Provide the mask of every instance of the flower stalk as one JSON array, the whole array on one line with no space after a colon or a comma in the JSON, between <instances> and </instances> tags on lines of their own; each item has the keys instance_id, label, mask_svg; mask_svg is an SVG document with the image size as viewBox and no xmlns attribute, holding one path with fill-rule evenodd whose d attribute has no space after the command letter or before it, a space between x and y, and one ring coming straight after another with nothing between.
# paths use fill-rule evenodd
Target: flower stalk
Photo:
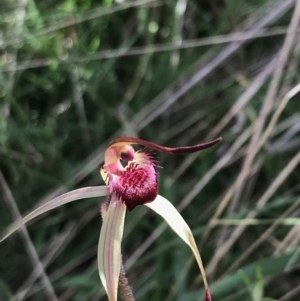
<instances>
[{"instance_id":1,"label":"flower stalk","mask_svg":"<svg viewBox=\"0 0 300 301\"><path fill-rule=\"evenodd\" d=\"M120 293L124 300L125 301L135 301L135 299L131 288L129 284L128 279L126 275L125 269L124 267L123 260L121 260L121 266L119 279L119 283Z\"/></svg>"}]
</instances>

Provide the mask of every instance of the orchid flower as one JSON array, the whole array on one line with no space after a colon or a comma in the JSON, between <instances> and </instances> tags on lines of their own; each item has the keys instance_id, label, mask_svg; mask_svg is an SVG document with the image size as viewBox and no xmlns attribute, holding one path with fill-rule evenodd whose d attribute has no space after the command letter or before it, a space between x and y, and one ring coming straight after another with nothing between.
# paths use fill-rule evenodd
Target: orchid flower
<instances>
[{"instance_id":1,"label":"orchid flower","mask_svg":"<svg viewBox=\"0 0 300 301\"><path fill-rule=\"evenodd\" d=\"M212 301L201 258L191 230L180 214L172 204L166 199L158 194L158 177L157 164L155 159L151 153L141 150L136 151L132 145L137 144L141 145L149 149L160 151L172 154L196 152L208 148L221 141L221 137L209 142L190 146L169 148L147 141L138 138L130 137L121 137L112 141L105 153L104 158L104 163L100 170L101 175L107 186L87 187L71 191L61 195L47 202L31 212L22 219L15 222L9 227L0 240L1 242L29 221L34 218L48 211L70 202L86 198L98 197L110 195L111 197L108 207L102 206L101 211L103 220L98 247L98 266L100 278L108 297L109 301L117 301L118 284L121 266L121 243L124 225L126 209L130 211L139 205L144 205L161 215L178 236L191 248L201 272L206 293L206 301ZM124 163L128 163L124 168Z\"/></svg>"}]
</instances>

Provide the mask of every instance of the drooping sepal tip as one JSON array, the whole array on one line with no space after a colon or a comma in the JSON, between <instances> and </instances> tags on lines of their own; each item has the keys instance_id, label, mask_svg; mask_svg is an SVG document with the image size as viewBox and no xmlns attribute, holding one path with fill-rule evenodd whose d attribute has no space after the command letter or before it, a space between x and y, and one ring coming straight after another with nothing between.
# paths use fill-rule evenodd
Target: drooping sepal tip
<instances>
[{"instance_id":1,"label":"drooping sepal tip","mask_svg":"<svg viewBox=\"0 0 300 301\"><path fill-rule=\"evenodd\" d=\"M74 190L63 194L43 204L32 211L21 219L14 222L6 229L0 238L0 242L4 241L7 238L12 234L19 229L28 222L38 216L65 204L75 201L87 198L93 198L97 197L106 196L110 194L109 190L107 186L98 186L94 187L87 187Z\"/></svg>"},{"instance_id":2,"label":"drooping sepal tip","mask_svg":"<svg viewBox=\"0 0 300 301\"><path fill-rule=\"evenodd\" d=\"M162 196L158 195L156 199L152 202L148 204L144 204L148 207L164 218L164 219L178 236L190 247L194 255L201 273L204 285L206 292L206 301L212 301L206 276L205 271L200 254L198 249L193 235L191 230L183 218L174 206L166 199Z\"/></svg>"},{"instance_id":3,"label":"drooping sepal tip","mask_svg":"<svg viewBox=\"0 0 300 301\"><path fill-rule=\"evenodd\" d=\"M212 301L212 298L209 290L207 288L206 290L206 295L205 300L208 301Z\"/></svg>"}]
</instances>

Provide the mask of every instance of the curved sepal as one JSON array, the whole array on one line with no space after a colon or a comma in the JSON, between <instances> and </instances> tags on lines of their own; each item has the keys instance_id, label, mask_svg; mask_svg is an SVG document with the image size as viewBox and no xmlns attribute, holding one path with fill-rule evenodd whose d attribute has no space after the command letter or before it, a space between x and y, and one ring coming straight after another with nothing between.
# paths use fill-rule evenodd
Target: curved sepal
<instances>
[{"instance_id":1,"label":"curved sepal","mask_svg":"<svg viewBox=\"0 0 300 301\"><path fill-rule=\"evenodd\" d=\"M202 276L206 291L206 300L211 301L211 299L207 281L201 257L199 252L191 230L185 221L175 207L166 199L162 196L158 195L154 201L150 203L144 204L148 207L164 218L165 220L174 231L186 244L190 246L197 262Z\"/></svg>"},{"instance_id":2,"label":"curved sepal","mask_svg":"<svg viewBox=\"0 0 300 301\"><path fill-rule=\"evenodd\" d=\"M96 186L94 187L88 187L75 190L68 192L57 197L47 202L31 212L20 220L18 220L11 224L4 233L4 234L0 239L0 243L29 221L38 216L48 211L56 208L62 205L78 200L86 198L91 198L104 196L109 195L109 188L106 186Z\"/></svg>"},{"instance_id":3,"label":"curved sepal","mask_svg":"<svg viewBox=\"0 0 300 301\"><path fill-rule=\"evenodd\" d=\"M126 205L116 198L118 197L113 194L107 211L104 216L101 230L100 235L98 247L98 268L101 281L105 289L109 299L109 301L117 301L117 294L121 263L121 242L123 234L124 223L126 210Z\"/></svg>"}]
</instances>

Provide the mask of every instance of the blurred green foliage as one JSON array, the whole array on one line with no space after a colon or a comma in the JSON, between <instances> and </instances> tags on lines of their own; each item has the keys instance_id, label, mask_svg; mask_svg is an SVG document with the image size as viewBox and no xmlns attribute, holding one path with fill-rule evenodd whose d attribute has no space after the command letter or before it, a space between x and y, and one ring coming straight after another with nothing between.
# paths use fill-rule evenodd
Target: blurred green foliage
<instances>
[{"instance_id":1,"label":"blurred green foliage","mask_svg":"<svg viewBox=\"0 0 300 301\"><path fill-rule=\"evenodd\" d=\"M79 187L103 184L98 172L102 151L115 135L137 135L145 139L171 146L198 143L206 139L212 128L227 114L237 100L282 46L284 35L257 38L237 51L205 79L189 89L171 105L165 106L199 69L205 68L227 45L222 43L177 49L188 41L244 31L264 17L280 2L261 0L206 0L124 1L102 0L20 1L1 0L0 8L0 164L3 175L22 214L35 206L57 188L62 188L56 194ZM96 248L101 222L99 211L100 200L87 200L59 208L31 224L28 228L35 247L42 261L52 254L46 270L59 300L106 300L96 267ZM201 300L203 293L199 273L188 248L182 244L168 228L138 256L137 250L161 223L161 219L151 214L143 207L127 215L123 246L125 263L129 261L128 276L138 301L177 300ZM249 284L256 282L251 296L237 269L229 273L225 272L269 226L263 225L249 226L209 276L214 300L271 300L262 297L279 298L299 285L299 259L296 243L273 257L275 248L289 233L290 227L280 225L240 266ZM159 155L160 169L160 193L178 205L209 172L257 119L268 88L268 80L246 106L232 118L219 134L224 138L222 144L203 152L179 175L179 169L187 156ZM299 104L292 100L282 114L270 138L257 156L259 166L249 179L237 206L233 212L225 211L220 218L245 217L299 149ZM235 182L240 171L247 144L243 142L235 154L213 178L207 182L182 214L195 233L206 266L225 242L219 237L229 238L233 227L215 226L206 237L209 222L229 187ZM8 300L17 293L33 271L23 240L16 234L0 245L0 300ZM277 219L299 196L299 169L295 169L271 197L269 203L259 210L258 218ZM298 62L299 54L296 47L287 65L277 101L299 80ZM0 204L0 229L4 229L13 219L4 192ZM22 300L48 300L45 291L37 280ZM292 15L291 8L269 26L288 26ZM172 50L155 52L155 45L172 43ZM259 264L263 271L258 280L255 271ZM293 261L288 271L283 273L292 257ZM298 300L299 294L284 300ZM292 216L300 215L296 209Z\"/></svg>"}]
</instances>

